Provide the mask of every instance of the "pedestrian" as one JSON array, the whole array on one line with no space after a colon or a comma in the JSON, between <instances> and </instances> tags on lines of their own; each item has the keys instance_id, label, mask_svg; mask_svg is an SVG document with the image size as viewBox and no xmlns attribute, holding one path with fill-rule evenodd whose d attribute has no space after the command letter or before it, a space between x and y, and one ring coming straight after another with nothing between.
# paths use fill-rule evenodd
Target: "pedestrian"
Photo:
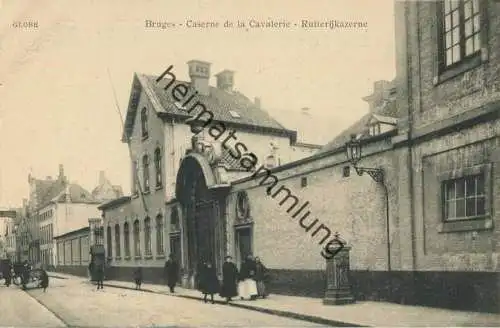
<instances>
[{"instance_id":1,"label":"pedestrian","mask_svg":"<svg viewBox=\"0 0 500 328\"><path fill-rule=\"evenodd\" d=\"M204 274L206 267L206 263L204 260L200 260L197 264L196 271L195 275L196 289L202 292L203 294L204 288L204 280L203 282L204 276L206 274Z\"/></svg>"},{"instance_id":2,"label":"pedestrian","mask_svg":"<svg viewBox=\"0 0 500 328\"><path fill-rule=\"evenodd\" d=\"M143 276L142 275L142 267L137 267L134 272L135 288L136 290L140 290L141 288Z\"/></svg>"},{"instance_id":3,"label":"pedestrian","mask_svg":"<svg viewBox=\"0 0 500 328\"><path fill-rule=\"evenodd\" d=\"M256 257L255 260L256 269L255 280L256 280L258 297L266 298L268 295L265 284L267 282L268 278L268 271L267 269L261 261L259 257Z\"/></svg>"},{"instance_id":4,"label":"pedestrian","mask_svg":"<svg viewBox=\"0 0 500 328\"><path fill-rule=\"evenodd\" d=\"M252 256L248 255L245 260L242 264L240 270L240 275L239 279L240 281L238 285L238 293L241 299L249 298L251 300L255 300L258 294L257 289L257 285L255 280L256 268L255 262Z\"/></svg>"},{"instance_id":5,"label":"pedestrian","mask_svg":"<svg viewBox=\"0 0 500 328\"><path fill-rule=\"evenodd\" d=\"M94 267L96 272L95 274L97 283L97 290L101 289L101 290L103 289L104 271L104 263L96 263Z\"/></svg>"},{"instance_id":6,"label":"pedestrian","mask_svg":"<svg viewBox=\"0 0 500 328\"><path fill-rule=\"evenodd\" d=\"M5 286L9 287L11 283L12 276L11 272L12 268L12 264L9 259L3 263L2 272L5 282Z\"/></svg>"},{"instance_id":7,"label":"pedestrian","mask_svg":"<svg viewBox=\"0 0 500 328\"><path fill-rule=\"evenodd\" d=\"M214 294L219 293L219 281L217 276L215 267L213 267L211 262L207 261L201 273L202 286L203 290L202 291L204 295L204 302L207 303L207 296L210 295L211 303L214 304Z\"/></svg>"},{"instance_id":8,"label":"pedestrian","mask_svg":"<svg viewBox=\"0 0 500 328\"><path fill-rule=\"evenodd\" d=\"M21 278L22 288L25 290L27 288L27 284L29 281L30 276L31 268L27 260L26 260L23 265Z\"/></svg>"},{"instance_id":9,"label":"pedestrian","mask_svg":"<svg viewBox=\"0 0 500 328\"><path fill-rule=\"evenodd\" d=\"M225 258L225 262L222 269L223 273L223 278L220 296L226 299L227 304L232 301L232 297L236 297L238 294L237 288L238 284L238 270L236 266L232 261L232 257L228 255Z\"/></svg>"},{"instance_id":10,"label":"pedestrian","mask_svg":"<svg viewBox=\"0 0 500 328\"><path fill-rule=\"evenodd\" d=\"M49 285L49 277L46 271L43 267L39 270L41 270L40 281L40 285L44 292L45 292Z\"/></svg>"},{"instance_id":11,"label":"pedestrian","mask_svg":"<svg viewBox=\"0 0 500 328\"><path fill-rule=\"evenodd\" d=\"M173 255L174 254L170 254L168 260L166 261L164 269L168 287L169 287L171 293L175 293L174 289L177 283L179 272L179 268L178 264Z\"/></svg>"}]
</instances>

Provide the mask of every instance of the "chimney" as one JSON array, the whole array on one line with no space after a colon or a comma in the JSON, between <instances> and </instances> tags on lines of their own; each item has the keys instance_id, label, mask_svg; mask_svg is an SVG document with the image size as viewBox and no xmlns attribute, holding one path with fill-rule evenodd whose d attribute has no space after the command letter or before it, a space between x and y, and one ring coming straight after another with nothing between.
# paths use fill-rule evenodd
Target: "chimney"
<instances>
[{"instance_id":1,"label":"chimney","mask_svg":"<svg viewBox=\"0 0 500 328\"><path fill-rule=\"evenodd\" d=\"M209 89L210 67L211 63L206 62L198 60L192 60L188 62L189 74L191 81L192 86L199 94L209 96Z\"/></svg>"},{"instance_id":2,"label":"chimney","mask_svg":"<svg viewBox=\"0 0 500 328\"><path fill-rule=\"evenodd\" d=\"M219 73L215 75L217 79L217 88L227 91L231 91L233 90L234 82L234 71L228 70L224 70Z\"/></svg>"},{"instance_id":3,"label":"chimney","mask_svg":"<svg viewBox=\"0 0 500 328\"><path fill-rule=\"evenodd\" d=\"M257 108L260 109L261 109L261 99L259 97L255 97L254 99L254 103Z\"/></svg>"},{"instance_id":4,"label":"chimney","mask_svg":"<svg viewBox=\"0 0 500 328\"><path fill-rule=\"evenodd\" d=\"M46 180L52 180L52 177L50 176L46 176Z\"/></svg>"},{"instance_id":5,"label":"chimney","mask_svg":"<svg viewBox=\"0 0 500 328\"><path fill-rule=\"evenodd\" d=\"M101 186L105 184L106 180L105 176L105 172L104 171L100 171L99 174L99 180L98 185Z\"/></svg>"},{"instance_id":6,"label":"chimney","mask_svg":"<svg viewBox=\"0 0 500 328\"><path fill-rule=\"evenodd\" d=\"M58 179L61 181L65 181L66 176L65 178L64 174L64 168L62 164L59 164L59 174Z\"/></svg>"}]
</instances>

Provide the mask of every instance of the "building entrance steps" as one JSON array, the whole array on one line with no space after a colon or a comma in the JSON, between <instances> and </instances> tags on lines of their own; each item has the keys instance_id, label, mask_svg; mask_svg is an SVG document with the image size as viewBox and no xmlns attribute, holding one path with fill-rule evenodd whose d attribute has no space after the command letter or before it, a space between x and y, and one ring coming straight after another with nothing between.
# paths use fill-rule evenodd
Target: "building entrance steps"
<instances>
[{"instance_id":1,"label":"building entrance steps","mask_svg":"<svg viewBox=\"0 0 500 328\"><path fill-rule=\"evenodd\" d=\"M401 305L392 303L367 301L344 305L323 305L322 299L272 294L268 298L254 300L256 301L234 299L229 305L255 311L334 326L391 326L395 327L408 326L420 327L471 326L479 326L496 327L500 326L500 314L483 313L459 311L417 306ZM164 285L150 284L145 283L140 291L193 299L201 301L203 296L199 291L177 287L174 294L170 293L168 287ZM106 280L103 286L118 288L130 289L135 290L135 285L131 278L130 282ZM64 279L80 279L88 282L88 278L53 272L49 272L50 277ZM213 299L218 303L225 303L224 299L217 295Z\"/></svg>"}]
</instances>

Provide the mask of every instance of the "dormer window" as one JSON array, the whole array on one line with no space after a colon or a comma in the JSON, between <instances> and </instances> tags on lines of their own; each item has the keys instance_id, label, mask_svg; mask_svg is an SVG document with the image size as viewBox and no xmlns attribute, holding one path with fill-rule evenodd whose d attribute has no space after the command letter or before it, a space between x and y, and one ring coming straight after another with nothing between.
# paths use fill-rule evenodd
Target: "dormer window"
<instances>
[{"instance_id":1,"label":"dormer window","mask_svg":"<svg viewBox=\"0 0 500 328\"><path fill-rule=\"evenodd\" d=\"M230 110L229 112L232 117L235 118L241 118L241 116L235 111Z\"/></svg>"},{"instance_id":2,"label":"dormer window","mask_svg":"<svg viewBox=\"0 0 500 328\"><path fill-rule=\"evenodd\" d=\"M370 124L369 131L370 136L380 135L381 131L380 123L375 123L371 125Z\"/></svg>"},{"instance_id":3,"label":"dormer window","mask_svg":"<svg viewBox=\"0 0 500 328\"><path fill-rule=\"evenodd\" d=\"M141 112L141 124L142 136L143 138L147 138L148 136L148 124L147 109L148 108L144 107Z\"/></svg>"}]
</instances>

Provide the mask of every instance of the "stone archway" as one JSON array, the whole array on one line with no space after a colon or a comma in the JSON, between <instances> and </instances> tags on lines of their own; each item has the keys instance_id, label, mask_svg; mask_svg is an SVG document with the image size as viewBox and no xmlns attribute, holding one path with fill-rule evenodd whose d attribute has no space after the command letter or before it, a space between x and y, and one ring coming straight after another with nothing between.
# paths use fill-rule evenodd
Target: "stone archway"
<instances>
[{"instance_id":1,"label":"stone archway","mask_svg":"<svg viewBox=\"0 0 500 328\"><path fill-rule=\"evenodd\" d=\"M183 252L184 256L183 261L184 270L191 287L196 287L193 283L197 273L198 266L204 261L211 261L220 273L226 248L226 231L223 206L226 193L221 191L227 191L227 186L222 187L217 184L217 180L208 162L202 155L194 153L186 156L182 161L177 175L176 192L176 197L182 208L183 222L182 244L184 248Z\"/></svg>"}]
</instances>

